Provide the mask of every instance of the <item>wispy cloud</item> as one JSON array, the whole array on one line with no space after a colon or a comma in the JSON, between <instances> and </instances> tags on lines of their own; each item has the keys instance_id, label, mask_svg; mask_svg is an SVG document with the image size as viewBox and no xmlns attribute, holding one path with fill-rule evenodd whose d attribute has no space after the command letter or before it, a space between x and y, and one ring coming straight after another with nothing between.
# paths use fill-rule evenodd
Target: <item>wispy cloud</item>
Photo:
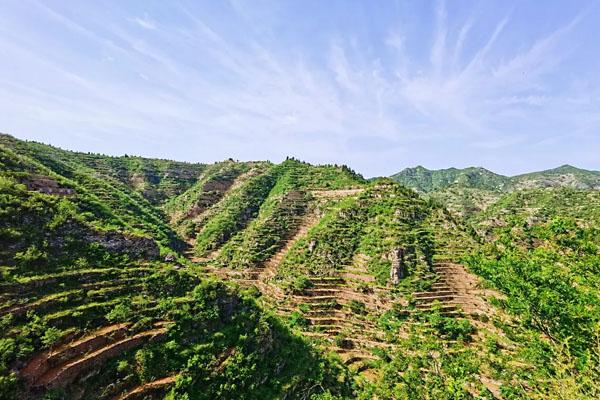
<instances>
[{"instance_id":1,"label":"wispy cloud","mask_svg":"<svg viewBox=\"0 0 600 400\"><path fill-rule=\"evenodd\" d=\"M9 117L2 131L34 136L40 132L67 145L74 138L79 147L91 151L103 142L105 151L164 155L161 150L176 158L209 160L230 157L279 159L290 153L315 162L346 162L369 175L390 173L406 165L419 163L440 166L460 163L483 164L494 150L518 153L516 149L534 146L550 136L560 143L569 132L587 132L600 126L599 98L583 94L600 89L600 79L586 81L587 87L559 83L558 79L592 71L564 67L578 50L571 43L590 13L590 9L557 19L553 29L531 29L519 18L519 4L486 13L486 9L461 13L441 2L415 16L411 11L389 20L384 12L378 17L387 24L362 32L355 25L333 24L325 13L319 23L307 28L292 10L277 4L275 14L269 4L252 7L237 1L212 7L180 2L147 10L118 2L107 7L88 5L81 9L32 3L27 6L12 4L0 19L0 50L5 61L0 66L0 107ZM515 32L521 30L524 40L515 44ZM32 23L33 19L44 22L45 29ZM470 148L478 151L468 155L460 154Z\"/></svg>"},{"instance_id":2,"label":"wispy cloud","mask_svg":"<svg viewBox=\"0 0 600 400\"><path fill-rule=\"evenodd\" d=\"M143 28L150 30L156 30L157 28L157 24L146 15L147 16L141 17L134 17L130 19L130 20L138 25Z\"/></svg>"}]
</instances>

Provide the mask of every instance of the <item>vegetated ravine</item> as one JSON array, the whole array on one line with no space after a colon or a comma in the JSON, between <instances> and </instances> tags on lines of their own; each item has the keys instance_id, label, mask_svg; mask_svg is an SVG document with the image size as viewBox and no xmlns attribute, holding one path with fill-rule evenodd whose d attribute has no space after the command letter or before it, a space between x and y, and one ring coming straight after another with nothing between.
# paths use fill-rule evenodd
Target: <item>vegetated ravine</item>
<instances>
[{"instance_id":1,"label":"vegetated ravine","mask_svg":"<svg viewBox=\"0 0 600 400\"><path fill-rule=\"evenodd\" d=\"M510 179L483 169L428 171L421 167L404 171L392 177L368 180L343 165L311 165L291 158L281 163L224 161L208 165L127 156L115 157L69 151L0 134L0 399L503 399L594 399L600 397L600 298L600 198L598 173L566 166Z\"/></svg>"}]
</instances>

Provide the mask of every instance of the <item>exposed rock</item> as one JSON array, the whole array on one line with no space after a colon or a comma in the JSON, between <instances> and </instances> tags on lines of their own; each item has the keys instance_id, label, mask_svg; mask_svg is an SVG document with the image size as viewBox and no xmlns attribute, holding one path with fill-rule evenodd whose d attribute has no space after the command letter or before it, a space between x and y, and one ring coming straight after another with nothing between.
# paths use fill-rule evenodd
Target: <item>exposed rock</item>
<instances>
[{"instance_id":1,"label":"exposed rock","mask_svg":"<svg viewBox=\"0 0 600 400\"><path fill-rule=\"evenodd\" d=\"M25 184L28 190L32 191L36 191L47 194L52 194L62 196L68 196L76 194L74 189L69 188L61 187L56 180L46 176L36 175L30 175L27 179L23 180L23 184Z\"/></svg>"},{"instance_id":2,"label":"exposed rock","mask_svg":"<svg viewBox=\"0 0 600 400\"><path fill-rule=\"evenodd\" d=\"M115 253L127 254L134 258L140 258L155 259L159 257L159 250L158 246L154 240L146 237L136 236L115 231L111 231L102 233L94 232L88 233L87 240L97 243L108 251Z\"/></svg>"},{"instance_id":3,"label":"exposed rock","mask_svg":"<svg viewBox=\"0 0 600 400\"><path fill-rule=\"evenodd\" d=\"M175 262L177 259L175 255L171 253L169 253L165 256L164 261L167 262Z\"/></svg>"},{"instance_id":4,"label":"exposed rock","mask_svg":"<svg viewBox=\"0 0 600 400\"><path fill-rule=\"evenodd\" d=\"M390 275L390 281L393 285L397 285L401 279L405 278L408 274L408 272L405 261L405 251L402 247L391 251L388 256L391 262Z\"/></svg>"},{"instance_id":5,"label":"exposed rock","mask_svg":"<svg viewBox=\"0 0 600 400\"><path fill-rule=\"evenodd\" d=\"M138 258L155 259L159 257L159 248L155 241L151 238L144 237L118 231L99 231L91 230L86 226L74 221L70 221L63 226L52 235L47 236L48 243L51 248L60 249L67 246L68 242L74 239L85 242L96 243L111 253L126 254L133 258Z\"/></svg>"}]
</instances>

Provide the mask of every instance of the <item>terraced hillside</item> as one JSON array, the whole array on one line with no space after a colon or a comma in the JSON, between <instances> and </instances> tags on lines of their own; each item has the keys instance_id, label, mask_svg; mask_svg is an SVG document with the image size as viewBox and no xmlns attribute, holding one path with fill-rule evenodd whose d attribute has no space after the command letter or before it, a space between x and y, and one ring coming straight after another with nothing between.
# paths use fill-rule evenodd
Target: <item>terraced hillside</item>
<instances>
[{"instance_id":1,"label":"terraced hillside","mask_svg":"<svg viewBox=\"0 0 600 400\"><path fill-rule=\"evenodd\" d=\"M392 176L391 178L422 193L446 207L454 213L468 219L487 210L490 206L498 202L494 210L499 211L512 197L519 196L519 192L532 193L529 197L538 196L546 189L547 197L551 196L553 192L561 193L557 197L560 202L564 192L569 197L569 191L579 191L583 194L600 189L600 172L581 169L566 165L557 168L510 177L496 174L483 168L477 168L429 170L422 167L408 168ZM582 205L587 204L583 200Z\"/></svg>"},{"instance_id":2,"label":"terraced hillside","mask_svg":"<svg viewBox=\"0 0 600 400\"><path fill-rule=\"evenodd\" d=\"M243 297L217 283L200 281L195 274L160 263L130 263L124 266L65 271L19 279L2 284L3 301L2 316L3 347L2 384L3 396L22 398L40 398L44 395L56 398L88 399L135 398L150 391L155 397L172 390L180 395L187 393L195 398L235 397L237 393L245 393L254 398L277 397L284 391L291 394L308 390L316 383L331 387L336 391L344 390L343 384L334 383L334 369L299 338L292 335L276 321L256 308L252 299ZM293 365L286 364L292 355L297 362ZM266 385L256 388L256 380L262 381ZM315 364L323 367L314 371Z\"/></svg>"},{"instance_id":3,"label":"terraced hillside","mask_svg":"<svg viewBox=\"0 0 600 400\"><path fill-rule=\"evenodd\" d=\"M21 142L9 137L3 137L0 177L0 239L1 243L0 320L1 339L0 398L138 398L144 396L160 397L169 391L176 397L187 395L193 398L235 398L241 393L250 398L278 398L284 394L297 397L325 390L346 394L350 390L342 370L257 306L251 297L209 279L177 256L178 243L183 246L185 242L170 225L161 208L105 171L96 171L71 159L66 152L48 146ZM167 262L157 261L166 256Z\"/></svg>"},{"instance_id":4,"label":"terraced hillside","mask_svg":"<svg viewBox=\"0 0 600 400\"><path fill-rule=\"evenodd\" d=\"M291 200L282 195L277 204L286 209L289 222L291 233L281 234L275 229L265 229L257 236L258 227L266 226L274 213L267 200L253 221L223 245L221 250L200 260L204 270L221 278L256 291L261 304L286 320L289 326L312 340L317 348L333 353L356 376L357 396L377 396L383 398L408 396L414 390L426 397L437 391L445 392L454 380L461 382L459 392L467 398L477 396L501 397L501 388L510 386L510 377L503 374L508 362L514 363L513 370L525 366L520 353L525 344L508 338L502 339L505 361L501 364L489 354L486 343L507 335L497 324L512 324L512 317L496 306L493 299L504 298L501 293L486 288L483 282L458 262L479 246L471 231L466 230L444 209L422 200L413 192L388 181L380 181L350 189L312 189L301 195L294 191ZM441 353L448 352L447 364L453 368L479 352L481 362L468 368L445 371L436 382L423 370L401 389L389 389L393 381L415 366L431 363L430 354L434 350ZM398 355L409 351L413 358L394 373L387 372L398 362ZM415 348L415 340L428 342L431 347Z\"/></svg>"},{"instance_id":5,"label":"terraced hillside","mask_svg":"<svg viewBox=\"0 0 600 400\"><path fill-rule=\"evenodd\" d=\"M0 160L3 170L3 176L25 186L26 191L52 195L57 194L60 198L50 197L56 202L72 204L74 212L90 223L96 221L96 226L105 226L153 237L163 249L181 247L182 242L167 222L161 209L156 207L133 187L116 178L118 171L97 170L87 165L92 159L104 160L103 156L90 156L80 153L75 153L32 142L23 142L6 135L0 135ZM88 161L83 162L80 158Z\"/></svg>"},{"instance_id":6,"label":"terraced hillside","mask_svg":"<svg viewBox=\"0 0 600 400\"><path fill-rule=\"evenodd\" d=\"M35 399L245 398L252 399L436 399L597 398L599 351L594 347L598 333L598 263L597 192L586 189L556 188L526 189L497 194L492 205L472 210L468 220L439 203L389 179L366 180L345 166L329 165L314 166L291 158L281 163L226 161L209 165L76 153L0 136L0 398ZM485 190L474 184L469 190Z\"/></svg>"},{"instance_id":7,"label":"terraced hillside","mask_svg":"<svg viewBox=\"0 0 600 400\"><path fill-rule=\"evenodd\" d=\"M34 159L55 172L70 177L61 172L73 174L75 171L80 173L89 172L96 178L109 179L111 183L117 182L121 186L140 194L143 198L155 205L162 204L167 200L182 193L196 183L200 174L208 166L201 164L195 164L168 160L150 159L132 156L113 157L96 154L67 151L33 142L24 142L16 140L8 135L0 134L0 144L20 154Z\"/></svg>"}]
</instances>

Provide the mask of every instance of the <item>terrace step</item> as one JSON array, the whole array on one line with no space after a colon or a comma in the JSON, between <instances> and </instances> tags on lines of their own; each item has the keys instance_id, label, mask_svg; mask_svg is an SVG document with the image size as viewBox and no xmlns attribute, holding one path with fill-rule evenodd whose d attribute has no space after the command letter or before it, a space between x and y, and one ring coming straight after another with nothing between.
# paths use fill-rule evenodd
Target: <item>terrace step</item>
<instances>
[{"instance_id":1,"label":"terrace step","mask_svg":"<svg viewBox=\"0 0 600 400\"><path fill-rule=\"evenodd\" d=\"M325 276L323 277L309 277L310 281L314 284L320 284L318 283L325 284L323 283L332 284L341 284L339 285L346 283L346 280L340 277Z\"/></svg>"},{"instance_id":2,"label":"terrace step","mask_svg":"<svg viewBox=\"0 0 600 400\"><path fill-rule=\"evenodd\" d=\"M432 290L425 292L414 292L412 295L414 299L428 298L434 295L444 296L448 296L451 295L458 293L454 290L448 289L434 289L436 290Z\"/></svg>"},{"instance_id":3,"label":"terrace step","mask_svg":"<svg viewBox=\"0 0 600 400\"><path fill-rule=\"evenodd\" d=\"M457 304L440 304L436 306L435 304L431 303L425 303L423 304L417 304L415 307L419 310L432 310L435 308L439 309L441 313L441 311L449 311L458 310L458 307L459 308Z\"/></svg>"},{"instance_id":4,"label":"terrace step","mask_svg":"<svg viewBox=\"0 0 600 400\"><path fill-rule=\"evenodd\" d=\"M345 272L341 274L345 279L350 280L361 281L367 283L375 282L375 278L371 275L367 275L359 274L351 272Z\"/></svg>"},{"instance_id":5,"label":"terrace step","mask_svg":"<svg viewBox=\"0 0 600 400\"><path fill-rule=\"evenodd\" d=\"M317 296L307 296L299 295L295 297L297 298L303 302L312 304L319 303L333 302L337 302L338 297L336 296L329 295Z\"/></svg>"},{"instance_id":6,"label":"terrace step","mask_svg":"<svg viewBox=\"0 0 600 400\"><path fill-rule=\"evenodd\" d=\"M132 348L137 347L145 342L159 340L166 332L166 328L163 326L157 328L136 334L133 336L124 338L118 341L114 341L90 353L86 353L85 355L73 358L55 368L48 371L34 382L34 386L40 387L53 388L64 387L72 382L84 371L104 361Z\"/></svg>"},{"instance_id":7,"label":"terrace step","mask_svg":"<svg viewBox=\"0 0 600 400\"><path fill-rule=\"evenodd\" d=\"M20 372L20 375L27 380L36 381L52 367L66 360L76 357L104 346L118 338L124 338L128 328L128 324L121 323L104 327L94 332L71 341L34 356Z\"/></svg>"},{"instance_id":8,"label":"terrace step","mask_svg":"<svg viewBox=\"0 0 600 400\"><path fill-rule=\"evenodd\" d=\"M434 283L431 285L431 289L446 290L451 290L451 287L446 282L442 282L438 281L439 282Z\"/></svg>"},{"instance_id":9,"label":"terrace step","mask_svg":"<svg viewBox=\"0 0 600 400\"><path fill-rule=\"evenodd\" d=\"M444 304L444 302L452 301L455 297L456 296L452 294L448 295L441 295L433 293L429 296L423 296L416 299L417 300L417 304L426 304L438 301L443 304Z\"/></svg>"},{"instance_id":10,"label":"terrace step","mask_svg":"<svg viewBox=\"0 0 600 400\"><path fill-rule=\"evenodd\" d=\"M359 351L349 351L347 352L337 352L339 353L343 363L348 366L354 364L358 362L369 361L376 361L378 357L376 357L371 354Z\"/></svg>"},{"instance_id":11,"label":"terrace step","mask_svg":"<svg viewBox=\"0 0 600 400\"><path fill-rule=\"evenodd\" d=\"M313 325L322 325L320 326L329 325L341 325L345 324L349 322L348 320L343 318L327 317L308 317L307 320Z\"/></svg>"},{"instance_id":12,"label":"terrace step","mask_svg":"<svg viewBox=\"0 0 600 400\"><path fill-rule=\"evenodd\" d=\"M300 295L303 296L333 296L337 295L340 291L340 289L320 288L316 288L312 289L303 289Z\"/></svg>"}]
</instances>

